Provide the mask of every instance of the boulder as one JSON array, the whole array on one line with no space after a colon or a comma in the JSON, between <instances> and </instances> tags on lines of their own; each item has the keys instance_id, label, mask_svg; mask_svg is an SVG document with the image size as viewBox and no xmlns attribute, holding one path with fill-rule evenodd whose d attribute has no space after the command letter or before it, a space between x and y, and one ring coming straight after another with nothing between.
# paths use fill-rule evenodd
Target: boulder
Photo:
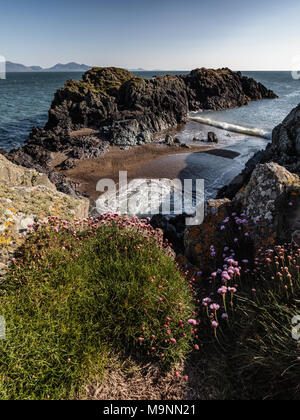
<instances>
[{"instance_id":1,"label":"boulder","mask_svg":"<svg viewBox=\"0 0 300 420\"><path fill-rule=\"evenodd\" d=\"M56 190L56 187L50 181L46 175L42 173L38 173L36 170L23 168L12 163L0 154L0 182L8 186L23 186L28 187L41 186L45 186L52 190Z\"/></svg>"},{"instance_id":2,"label":"boulder","mask_svg":"<svg viewBox=\"0 0 300 420\"><path fill-rule=\"evenodd\" d=\"M253 172L247 185L242 188L231 201L227 198L206 201L204 222L200 225L187 228L184 235L185 255L191 263L202 269L208 270L213 267L214 260L211 256L211 246L214 246L215 254L221 255L224 245L224 233L221 228L224 220L233 213L244 214L244 218L247 219L247 228L250 243L257 249L261 246L268 247L276 243L294 242L300 246L300 179L298 175L291 173L277 164L272 162L264 164L258 164Z\"/></svg>"},{"instance_id":3,"label":"boulder","mask_svg":"<svg viewBox=\"0 0 300 420\"><path fill-rule=\"evenodd\" d=\"M291 242L292 238L297 236L295 232L300 229L300 179L298 175L290 173L284 167L272 162L258 165L253 172L249 183L238 193L233 201L233 205L241 206L250 226L252 237L258 245L267 245L276 242L282 242L286 241Z\"/></svg>"},{"instance_id":4,"label":"boulder","mask_svg":"<svg viewBox=\"0 0 300 420\"><path fill-rule=\"evenodd\" d=\"M164 140L164 143L169 146L175 145L174 144L174 140L172 136L168 134L167 134Z\"/></svg>"},{"instance_id":5,"label":"boulder","mask_svg":"<svg viewBox=\"0 0 300 420\"><path fill-rule=\"evenodd\" d=\"M74 197L58 192L54 184L52 184L45 174L40 174L34 170L27 169L13 164L0 154L0 277L4 274L7 264L17 248L19 247L23 240L29 226L40 220L46 220L50 216L58 216L63 219L71 221L75 218L83 218L88 217L89 205L89 201L84 198Z\"/></svg>"},{"instance_id":6,"label":"boulder","mask_svg":"<svg viewBox=\"0 0 300 420\"><path fill-rule=\"evenodd\" d=\"M249 179L257 164L261 163L274 162L286 168L290 172L300 174L300 104L290 112L290 114L272 131L272 142L268 144L266 150L257 153L247 162L244 170L227 186L221 189L218 194L219 198L227 197L232 199L238 191L240 189L248 183Z\"/></svg>"},{"instance_id":7,"label":"boulder","mask_svg":"<svg viewBox=\"0 0 300 420\"><path fill-rule=\"evenodd\" d=\"M273 130L272 137L272 143L268 147L266 151L266 160L272 160L287 168L291 172L300 173L300 104L295 108L294 108L286 118Z\"/></svg>"},{"instance_id":8,"label":"boulder","mask_svg":"<svg viewBox=\"0 0 300 420\"><path fill-rule=\"evenodd\" d=\"M146 144L152 142L152 135L151 131L144 129L144 127L140 125L137 119L127 119L129 120L117 121L113 122L111 126L106 126L100 129L100 137L107 139L110 143L116 145L116 146L129 147Z\"/></svg>"},{"instance_id":9,"label":"boulder","mask_svg":"<svg viewBox=\"0 0 300 420\"><path fill-rule=\"evenodd\" d=\"M205 215L204 222L200 225L190 227L185 230L184 237L184 243L185 255L191 263L203 270L209 270L214 264L214 259L211 255L210 247L213 245L219 253L224 246L223 233L216 227L229 215L231 207L231 201L227 199L220 199L218 200L208 200L205 205Z\"/></svg>"},{"instance_id":10,"label":"boulder","mask_svg":"<svg viewBox=\"0 0 300 420\"><path fill-rule=\"evenodd\" d=\"M218 143L218 139L217 135L213 132L208 132L207 139L208 142Z\"/></svg>"}]
</instances>

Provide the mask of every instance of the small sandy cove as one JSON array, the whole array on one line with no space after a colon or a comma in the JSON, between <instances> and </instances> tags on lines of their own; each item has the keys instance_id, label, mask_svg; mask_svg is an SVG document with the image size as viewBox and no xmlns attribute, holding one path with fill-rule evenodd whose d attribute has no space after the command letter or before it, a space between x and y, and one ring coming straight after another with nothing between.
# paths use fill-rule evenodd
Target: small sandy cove
<instances>
[{"instance_id":1,"label":"small sandy cove","mask_svg":"<svg viewBox=\"0 0 300 420\"><path fill-rule=\"evenodd\" d=\"M188 154L192 155L196 153L212 153L220 156L227 155L229 151L218 149L214 146L202 145L201 146L191 145L189 149L173 146L165 146L154 144L150 144L143 146L137 146L128 150L121 150L117 147L111 147L110 151L104 155L98 158L79 161L75 167L67 171L63 172L67 177L78 184L78 190L88 195L91 200L97 199L100 193L96 191L96 185L98 181L105 178L112 179L118 184L120 171L127 171L128 175L128 180L139 178L154 179L166 178L171 179L177 178L182 170L186 167L184 156Z\"/></svg>"}]
</instances>

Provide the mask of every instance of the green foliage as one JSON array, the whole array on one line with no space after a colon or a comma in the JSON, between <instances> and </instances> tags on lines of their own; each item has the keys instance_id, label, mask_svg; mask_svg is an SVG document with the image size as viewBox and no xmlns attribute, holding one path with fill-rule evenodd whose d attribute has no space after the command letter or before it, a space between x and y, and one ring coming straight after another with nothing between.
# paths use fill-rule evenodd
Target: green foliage
<instances>
[{"instance_id":1,"label":"green foliage","mask_svg":"<svg viewBox=\"0 0 300 420\"><path fill-rule=\"evenodd\" d=\"M292 321L295 316L300 315L300 250L294 247L286 246L277 246L273 249L258 250L256 257L253 261L244 260L238 263L234 258L239 251L227 248L229 253L225 258L223 269L212 274L211 281L211 292L206 294L213 300L207 305L205 297L203 303L203 314L210 315L206 322L206 331L209 337L216 337L214 345L210 342L204 351L212 350L213 357L208 369L216 382L220 382L220 371L224 379L223 392L223 398L246 399L281 399L296 400L300 398L300 343L292 335ZM216 304L220 307L215 312L210 308L210 304ZM211 320L219 322L217 328L212 328ZM236 248L241 246L241 242L237 241ZM233 285L235 292L231 293ZM226 312L226 316L220 316Z\"/></svg>"},{"instance_id":2,"label":"green foliage","mask_svg":"<svg viewBox=\"0 0 300 420\"><path fill-rule=\"evenodd\" d=\"M299 250L282 247L276 247L275 252L269 251L265 254L260 254L257 263L255 287L251 297L247 296L238 296L235 310L236 316L236 330L239 334L239 338L236 342L235 350L230 360L238 376L248 398L279 399L298 400L300 396L300 341L296 341L292 334L292 320L295 316L300 315L300 276L299 272L300 258Z\"/></svg>"},{"instance_id":3,"label":"green foliage","mask_svg":"<svg viewBox=\"0 0 300 420\"><path fill-rule=\"evenodd\" d=\"M112 351L124 355L130 353L135 358L146 357L159 360L167 367L183 359L190 350L191 329L186 321L192 316L193 306L191 293L184 275L178 270L167 246L162 243L160 235L145 223L134 220L125 220L115 216L109 216L99 221L89 220L80 224L75 228L57 219L51 220L49 226L35 227L36 232L31 234L1 287L0 307L7 324L7 339L0 342L0 399L71 398L90 380L103 376Z\"/></svg>"}]
</instances>

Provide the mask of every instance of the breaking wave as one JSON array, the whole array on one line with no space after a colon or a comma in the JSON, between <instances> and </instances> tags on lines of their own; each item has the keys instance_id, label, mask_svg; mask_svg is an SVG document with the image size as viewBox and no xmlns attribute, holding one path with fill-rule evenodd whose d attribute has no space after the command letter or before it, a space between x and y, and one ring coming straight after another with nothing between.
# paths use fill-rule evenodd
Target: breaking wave
<instances>
[{"instance_id":1,"label":"breaking wave","mask_svg":"<svg viewBox=\"0 0 300 420\"><path fill-rule=\"evenodd\" d=\"M225 122L218 121L212 120L208 118L202 117L190 117L190 120L193 121L225 130L232 132L234 132L252 136L264 138L270 140L271 138L271 132L262 129L256 128L251 128L238 125Z\"/></svg>"}]
</instances>

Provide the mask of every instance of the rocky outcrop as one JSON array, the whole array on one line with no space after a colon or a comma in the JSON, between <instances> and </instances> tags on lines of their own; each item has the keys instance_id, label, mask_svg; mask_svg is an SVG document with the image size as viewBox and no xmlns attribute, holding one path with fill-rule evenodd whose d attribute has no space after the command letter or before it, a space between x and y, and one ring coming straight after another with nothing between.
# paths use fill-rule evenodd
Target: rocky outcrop
<instances>
[{"instance_id":1,"label":"rocky outcrop","mask_svg":"<svg viewBox=\"0 0 300 420\"><path fill-rule=\"evenodd\" d=\"M49 119L44 129L34 128L26 145L20 149L11 151L8 157L21 165L45 172L61 191L70 193L75 189L66 182L61 174L52 175L53 166L57 165L57 154L59 154L59 166L63 169L69 169L80 159L95 158L108 151L110 145L116 145L125 148L152 142L154 134L187 121L189 111L203 109L222 109L244 105L252 100L277 97L274 93L266 89L263 85L226 68L218 70L196 69L186 76L169 75L156 77L152 79L143 79L135 76L126 70L114 68L94 68L83 75L83 80L78 82L70 80L56 93L49 112Z\"/></svg>"},{"instance_id":2,"label":"rocky outcrop","mask_svg":"<svg viewBox=\"0 0 300 420\"><path fill-rule=\"evenodd\" d=\"M273 92L269 90L260 83L256 82L254 79L243 76L240 72L234 72L227 68L216 70L202 68L194 70L187 76L183 76L188 89L189 109L193 111L201 109L207 109L218 110L237 107L248 104L252 100L259 100L265 98L273 98L277 97Z\"/></svg>"},{"instance_id":3,"label":"rocky outcrop","mask_svg":"<svg viewBox=\"0 0 300 420\"><path fill-rule=\"evenodd\" d=\"M50 181L46 175L42 173L38 173L36 170L26 169L20 166L15 165L8 161L4 156L0 155L0 182L4 185L11 187L15 187L19 186L26 187L32 187L43 186L48 188L52 190L56 190L56 187Z\"/></svg>"},{"instance_id":4,"label":"rocky outcrop","mask_svg":"<svg viewBox=\"0 0 300 420\"><path fill-rule=\"evenodd\" d=\"M225 199L209 200L206 204L205 219L203 225L188 228L185 233L185 254L189 261L201 268L212 266L211 247L212 245L216 253L221 253L224 245L224 235L228 235L227 228L224 224L224 220L229 219L232 214L243 215L243 219L246 223L247 235L256 250L261 246L267 247L277 243L293 242L300 246L300 179L298 175L291 173L277 164L272 162L264 164L258 164L254 170L247 185L240 190L233 200Z\"/></svg>"},{"instance_id":5,"label":"rocky outcrop","mask_svg":"<svg viewBox=\"0 0 300 420\"><path fill-rule=\"evenodd\" d=\"M226 198L233 199L240 189L248 183L255 167L259 164L265 162L265 151L259 151L246 163L245 167L242 172L235 177L230 183L219 190L217 197L221 199Z\"/></svg>"},{"instance_id":6,"label":"rocky outcrop","mask_svg":"<svg viewBox=\"0 0 300 420\"><path fill-rule=\"evenodd\" d=\"M257 164L261 163L274 162L284 167L289 171L293 173L300 174L300 104L295 108L294 108L288 116L284 119L282 123L275 127L272 133L272 142L267 147L265 151L261 151L255 154L247 163L244 170L227 186L223 188L219 191L218 197L221 198L227 197L232 199L235 195L248 181Z\"/></svg>"},{"instance_id":7,"label":"rocky outcrop","mask_svg":"<svg viewBox=\"0 0 300 420\"><path fill-rule=\"evenodd\" d=\"M284 167L272 162L258 165L253 172L249 183L235 197L233 204L241 206L251 229L253 239L258 243L263 244L263 243L270 244L274 242L282 242L286 241L290 242L300 228L300 179L298 175L290 173Z\"/></svg>"},{"instance_id":8,"label":"rocky outcrop","mask_svg":"<svg viewBox=\"0 0 300 420\"><path fill-rule=\"evenodd\" d=\"M208 132L207 141L210 143L218 143L218 139L217 135L213 132Z\"/></svg>"},{"instance_id":9,"label":"rocky outcrop","mask_svg":"<svg viewBox=\"0 0 300 420\"><path fill-rule=\"evenodd\" d=\"M103 131L113 143L119 134L119 125L114 126L114 122L122 122L123 128L125 120L129 125L129 130L135 132L137 136L142 135L145 131L151 133L160 131L186 121L189 111L203 109L224 109L244 105L253 100L277 97L274 93L255 81L244 76L238 72L233 72L226 68L218 70L199 69L193 70L188 76L176 76L172 75L160 76L150 79L144 79L136 77L126 70L113 68L93 68L84 75L82 82L68 81L64 88L58 90L56 94L49 113L49 120L44 130L68 131L77 130L84 127L95 128L110 128L109 132ZM133 126L129 121L135 120Z\"/></svg>"},{"instance_id":10,"label":"rocky outcrop","mask_svg":"<svg viewBox=\"0 0 300 420\"><path fill-rule=\"evenodd\" d=\"M87 199L69 196L57 191L55 185L51 183L45 174L41 174L34 170L27 169L13 164L0 155L0 277L4 273L7 263L15 251L22 242L22 236L26 233L28 226L42 219L46 219L50 216L58 216L66 220L72 220L75 218L84 218L88 216L89 202Z\"/></svg>"},{"instance_id":11,"label":"rocky outcrop","mask_svg":"<svg viewBox=\"0 0 300 420\"><path fill-rule=\"evenodd\" d=\"M294 108L281 124L280 124L273 130L272 137L272 143L267 149L265 159L274 161L282 165L292 172L300 174L300 104L295 108Z\"/></svg>"},{"instance_id":12,"label":"rocky outcrop","mask_svg":"<svg viewBox=\"0 0 300 420\"><path fill-rule=\"evenodd\" d=\"M224 247L224 233L218 228L221 226L222 222L230 213L232 204L230 200L226 199L220 199L218 200L208 200L205 205L205 217L204 222L200 225L189 227L185 230L184 237L184 243L185 255L189 262L196 266L200 269L210 271L214 264L215 259L211 252L211 246L218 247L217 252L221 252Z\"/></svg>"}]
</instances>

